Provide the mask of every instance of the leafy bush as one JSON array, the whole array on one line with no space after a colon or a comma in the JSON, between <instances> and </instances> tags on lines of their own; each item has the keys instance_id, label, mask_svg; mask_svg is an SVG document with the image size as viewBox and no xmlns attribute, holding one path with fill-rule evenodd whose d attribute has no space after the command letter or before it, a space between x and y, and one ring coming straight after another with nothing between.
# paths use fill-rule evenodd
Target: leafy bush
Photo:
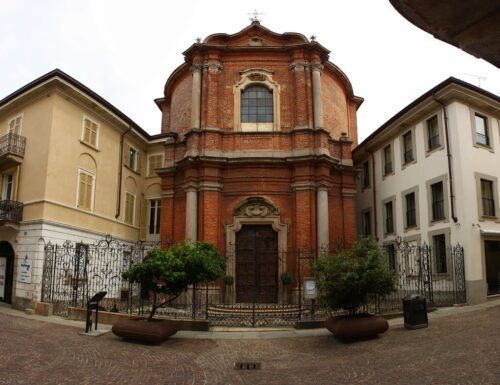
<instances>
[{"instance_id":1,"label":"leafy bush","mask_svg":"<svg viewBox=\"0 0 500 385\"><path fill-rule=\"evenodd\" d=\"M290 285L292 282L292 277L290 273L286 271L282 273L281 272L280 279L283 285Z\"/></svg>"},{"instance_id":2,"label":"leafy bush","mask_svg":"<svg viewBox=\"0 0 500 385\"><path fill-rule=\"evenodd\" d=\"M346 310L353 315L365 303L368 295L377 295L384 296L395 290L395 275L388 267L383 252L372 237L360 239L350 250L343 250L335 254L322 256L316 261L313 268L317 281L320 302L333 310Z\"/></svg>"},{"instance_id":3,"label":"leafy bush","mask_svg":"<svg viewBox=\"0 0 500 385\"><path fill-rule=\"evenodd\" d=\"M167 250L153 249L141 263L135 264L122 274L123 278L131 282L137 282L141 284L143 290L153 294L153 304L148 320L152 319L157 309L171 302L190 286L203 282L210 282L221 278L225 270L225 260L215 246L205 242L196 242L177 244ZM157 304L157 295L165 295L169 298Z\"/></svg>"}]
</instances>

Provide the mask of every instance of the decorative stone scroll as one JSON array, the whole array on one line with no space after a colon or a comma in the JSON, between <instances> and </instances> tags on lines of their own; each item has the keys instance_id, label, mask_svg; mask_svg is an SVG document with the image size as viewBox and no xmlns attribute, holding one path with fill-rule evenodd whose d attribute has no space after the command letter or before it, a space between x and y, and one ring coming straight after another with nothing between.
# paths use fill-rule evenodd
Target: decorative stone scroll
<instances>
[{"instance_id":1,"label":"decorative stone scroll","mask_svg":"<svg viewBox=\"0 0 500 385\"><path fill-rule=\"evenodd\" d=\"M234 212L234 216L257 217L264 218L270 216L279 216L279 209L265 199L261 197L249 197L242 203L235 208Z\"/></svg>"}]
</instances>

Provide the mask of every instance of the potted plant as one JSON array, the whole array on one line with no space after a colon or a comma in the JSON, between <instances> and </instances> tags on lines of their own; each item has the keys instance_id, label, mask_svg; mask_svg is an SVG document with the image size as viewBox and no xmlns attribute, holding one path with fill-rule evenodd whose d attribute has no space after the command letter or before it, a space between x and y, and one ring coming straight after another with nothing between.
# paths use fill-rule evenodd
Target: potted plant
<instances>
[{"instance_id":1,"label":"potted plant","mask_svg":"<svg viewBox=\"0 0 500 385\"><path fill-rule=\"evenodd\" d=\"M182 292L186 291L188 286L214 281L222 277L225 267L225 260L216 247L206 242L179 243L166 250L153 249L141 263L135 264L123 273L123 278L131 282L141 283L142 290L152 295L152 303L150 313L146 320L132 319L121 320L114 324L112 328L113 333L122 337L148 343L157 343L161 342L177 331L176 321L167 320L155 320L154 315L158 309L169 304L177 298Z\"/></svg>"},{"instance_id":2,"label":"potted plant","mask_svg":"<svg viewBox=\"0 0 500 385\"><path fill-rule=\"evenodd\" d=\"M290 284L291 286L292 281L292 277L290 273L288 271L284 271L286 272L281 273L280 278L282 284L283 296L283 303L287 303L287 289Z\"/></svg>"},{"instance_id":3,"label":"potted plant","mask_svg":"<svg viewBox=\"0 0 500 385\"><path fill-rule=\"evenodd\" d=\"M331 310L345 312L345 315L328 317L325 321L325 327L331 331L336 337L345 340L353 340L372 337L384 332L388 329L388 324L385 318L358 311L366 302L369 296L384 296L395 290L395 277L392 271L388 268L383 252L371 236L360 240L349 250L343 250L335 254L322 256L314 263L314 272L317 282L320 302Z\"/></svg>"},{"instance_id":4,"label":"potted plant","mask_svg":"<svg viewBox=\"0 0 500 385\"><path fill-rule=\"evenodd\" d=\"M225 275L223 278L224 288L223 299L225 304L227 301L227 295L228 291L227 288L229 287L230 289L234 283L234 277L231 275Z\"/></svg>"}]
</instances>

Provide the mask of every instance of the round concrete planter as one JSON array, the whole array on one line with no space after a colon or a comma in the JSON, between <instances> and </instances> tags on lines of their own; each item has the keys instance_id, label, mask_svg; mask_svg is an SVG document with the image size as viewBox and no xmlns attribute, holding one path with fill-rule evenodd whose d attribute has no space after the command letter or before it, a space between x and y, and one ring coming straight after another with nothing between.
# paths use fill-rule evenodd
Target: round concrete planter
<instances>
[{"instance_id":1,"label":"round concrete planter","mask_svg":"<svg viewBox=\"0 0 500 385\"><path fill-rule=\"evenodd\" d=\"M352 341L372 338L388 330L388 323L386 319L382 317L365 313L341 316L334 316L328 317L325 321L325 327L337 338L346 341Z\"/></svg>"},{"instance_id":2,"label":"round concrete planter","mask_svg":"<svg viewBox=\"0 0 500 385\"><path fill-rule=\"evenodd\" d=\"M176 321L166 320L159 320L153 319L151 322L141 318L133 318L129 319L122 319L112 325L112 332L116 335L125 339L129 339L138 342L149 344L158 344L164 341L169 337L177 332L178 329Z\"/></svg>"}]
</instances>

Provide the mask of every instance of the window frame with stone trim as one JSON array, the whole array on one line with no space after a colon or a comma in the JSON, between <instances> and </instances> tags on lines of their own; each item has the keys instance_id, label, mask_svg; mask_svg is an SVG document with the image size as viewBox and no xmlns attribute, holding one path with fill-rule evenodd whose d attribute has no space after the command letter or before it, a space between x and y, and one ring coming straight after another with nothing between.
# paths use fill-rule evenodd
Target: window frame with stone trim
<instances>
[{"instance_id":1,"label":"window frame with stone trim","mask_svg":"<svg viewBox=\"0 0 500 385\"><path fill-rule=\"evenodd\" d=\"M77 185L76 204L77 208L88 211L92 212L94 208L94 197L95 191L96 175L82 168L78 168L77 175ZM86 175L85 179L92 177L90 186L88 180L82 181L82 175ZM82 183L86 185L85 189L82 189Z\"/></svg>"},{"instance_id":2,"label":"window frame with stone trim","mask_svg":"<svg viewBox=\"0 0 500 385\"><path fill-rule=\"evenodd\" d=\"M140 155L140 150L136 149L138 148L127 141L124 147L124 165L130 170L138 174L140 174L140 170L141 164L140 159L141 153ZM135 154L135 159L134 166L133 168L131 164L132 156L132 150Z\"/></svg>"},{"instance_id":3,"label":"window frame with stone trim","mask_svg":"<svg viewBox=\"0 0 500 385\"><path fill-rule=\"evenodd\" d=\"M396 224L396 219L395 215L396 209L396 196L394 195L387 198L382 201L383 211L384 235L385 236L395 235L397 227ZM391 211L390 209L390 215L388 215L388 205L390 204Z\"/></svg>"},{"instance_id":4,"label":"window frame with stone trim","mask_svg":"<svg viewBox=\"0 0 500 385\"><path fill-rule=\"evenodd\" d=\"M148 238L158 236L160 235L161 227L161 198L147 198L147 208L148 212L147 217L147 230L146 235L147 233ZM152 207L152 202L157 202L156 207ZM153 224L153 232L151 232L152 226ZM151 215L154 211L154 217Z\"/></svg>"},{"instance_id":5,"label":"window frame with stone trim","mask_svg":"<svg viewBox=\"0 0 500 385\"><path fill-rule=\"evenodd\" d=\"M125 191L124 208L124 222L131 225L135 225L136 207L137 195L129 191ZM131 197L131 201L127 198Z\"/></svg>"},{"instance_id":6,"label":"window frame with stone trim","mask_svg":"<svg viewBox=\"0 0 500 385\"><path fill-rule=\"evenodd\" d=\"M395 170L394 163L394 151L392 143L390 143L386 145L381 149L382 171L383 178L384 178L393 174L394 174Z\"/></svg>"},{"instance_id":7,"label":"window frame with stone trim","mask_svg":"<svg viewBox=\"0 0 500 385\"><path fill-rule=\"evenodd\" d=\"M426 118L423 122L423 127L425 143L426 155L427 156L436 151L443 149L444 147L443 119L441 111L437 111ZM433 120L434 118L436 122L435 129L437 134L431 137L429 122ZM433 138L437 138L437 143L431 143L431 142Z\"/></svg>"},{"instance_id":8,"label":"window frame with stone trim","mask_svg":"<svg viewBox=\"0 0 500 385\"><path fill-rule=\"evenodd\" d=\"M420 224L419 212L419 186L417 185L401 192L402 203L403 207L404 231L414 230L419 228ZM408 197L413 193L414 199L415 224L411 224L409 221L409 211L412 209L408 207Z\"/></svg>"},{"instance_id":9,"label":"window frame with stone trim","mask_svg":"<svg viewBox=\"0 0 500 385\"><path fill-rule=\"evenodd\" d=\"M498 188L498 178L494 176L475 172L476 187L477 203L478 217L480 221L488 220L492 220L497 221L500 211ZM488 213L485 213L484 206L484 201L483 181L490 183L491 189L491 197L486 199L492 200L493 205L492 209L493 211L493 215L488 215Z\"/></svg>"},{"instance_id":10,"label":"window frame with stone trim","mask_svg":"<svg viewBox=\"0 0 500 385\"><path fill-rule=\"evenodd\" d=\"M440 274L444 275L449 274L451 266L450 254L450 250L448 246L450 243L450 229L448 228L428 232L428 236L429 242L431 246L431 252L433 256L433 262L432 269L434 274ZM442 246L439 253L436 244L437 237L442 240Z\"/></svg>"},{"instance_id":11,"label":"window frame with stone trim","mask_svg":"<svg viewBox=\"0 0 500 385\"><path fill-rule=\"evenodd\" d=\"M371 208L369 208L361 211L361 221L362 229L361 227L362 235L365 237L372 235L373 235L371 219L372 215L371 214Z\"/></svg>"},{"instance_id":12,"label":"window frame with stone trim","mask_svg":"<svg viewBox=\"0 0 500 385\"><path fill-rule=\"evenodd\" d=\"M401 137L401 163L403 168L415 162L416 162L416 151L415 144L416 142L414 129L410 129L404 133ZM407 140L409 137L409 141Z\"/></svg>"},{"instance_id":13,"label":"window frame with stone trim","mask_svg":"<svg viewBox=\"0 0 500 385\"><path fill-rule=\"evenodd\" d=\"M361 182L361 186L363 190L369 188L370 186L370 164L369 160L365 160L362 164Z\"/></svg>"},{"instance_id":14,"label":"window frame with stone trim","mask_svg":"<svg viewBox=\"0 0 500 385\"><path fill-rule=\"evenodd\" d=\"M81 142L97 150L99 146L99 138L100 124L93 119L87 116L88 115L83 115L82 126ZM92 139L92 134L94 132L95 135L93 143ZM87 131L87 121L90 125ZM95 127L95 131L92 130L93 125ZM87 134L88 131L88 136Z\"/></svg>"},{"instance_id":15,"label":"window frame with stone trim","mask_svg":"<svg viewBox=\"0 0 500 385\"><path fill-rule=\"evenodd\" d=\"M487 150L494 153L494 142L492 132L491 124L491 120L487 114L478 111L474 109L470 108L472 135L472 142L474 147L478 148L482 148ZM478 118L484 123L484 133L478 133ZM485 138L485 143L484 143L477 139L481 136Z\"/></svg>"},{"instance_id":16,"label":"window frame with stone trim","mask_svg":"<svg viewBox=\"0 0 500 385\"><path fill-rule=\"evenodd\" d=\"M7 120L7 134L12 133L12 134L21 135L21 132L24 119L24 113L20 113Z\"/></svg>"},{"instance_id":17,"label":"window frame with stone trim","mask_svg":"<svg viewBox=\"0 0 500 385\"><path fill-rule=\"evenodd\" d=\"M448 177L447 173L442 175L426 181L427 197L428 217L430 226L440 222L449 222L449 205L448 182ZM443 217L438 218L434 218L433 205L437 203L434 199L432 186L437 184L442 183L442 193L443 197L442 201L443 209Z\"/></svg>"},{"instance_id":18,"label":"window frame with stone trim","mask_svg":"<svg viewBox=\"0 0 500 385\"><path fill-rule=\"evenodd\" d=\"M234 130L242 132L271 132L280 130L280 87L278 83L272 79L274 72L263 68L252 68L240 72L241 78L233 87L234 99ZM268 89L272 94L272 111L273 121L259 124L256 122L242 122L242 94L248 87L259 86Z\"/></svg>"},{"instance_id":19,"label":"window frame with stone trim","mask_svg":"<svg viewBox=\"0 0 500 385\"><path fill-rule=\"evenodd\" d=\"M163 167L164 159L164 154L162 153L155 153L153 154L149 154L147 157L147 177L152 177L157 175L154 170L158 168L162 168ZM151 160L157 157L161 159L155 163Z\"/></svg>"}]
</instances>

